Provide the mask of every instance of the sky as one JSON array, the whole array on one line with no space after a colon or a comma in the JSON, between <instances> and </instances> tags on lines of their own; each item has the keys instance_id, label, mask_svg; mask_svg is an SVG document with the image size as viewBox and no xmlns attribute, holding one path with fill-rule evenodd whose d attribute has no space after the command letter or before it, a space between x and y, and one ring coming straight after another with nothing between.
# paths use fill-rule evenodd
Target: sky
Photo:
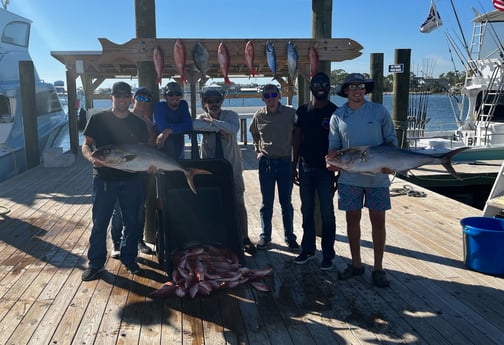
<instances>
[{"instance_id":1,"label":"sky","mask_svg":"<svg viewBox=\"0 0 504 345\"><path fill-rule=\"evenodd\" d=\"M411 49L411 71L418 76L435 77L452 70L464 70L452 48L451 54L446 34L454 38L459 46L462 38L450 0L434 0L444 25L429 33L420 33L419 26L426 20L432 0L367 0L351 1L333 0L332 38L350 38L363 45L362 55L356 59L332 63L331 70L342 69L349 73L357 72L370 73L370 53L384 53L385 76L388 74L388 65L395 63L394 58L397 49ZM122 44L135 37L135 25L134 0L11 0L7 10L32 20L32 27L29 50L40 77L45 81L66 80L65 66L51 56L51 51L102 51L98 38L106 38L115 43ZM311 38L312 0L251 0L247 1L235 0L156 0L156 24L157 38ZM492 0L453 0L466 40L470 40L472 29L473 8L480 12L493 10ZM252 78L250 82L261 84L268 81ZM248 83L249 79L231 80L238 83ZM114 81L106 81L101 87L109 87ZM221 79L213 79L209 82L217 82Z\"/></svg>"}]
</instances>

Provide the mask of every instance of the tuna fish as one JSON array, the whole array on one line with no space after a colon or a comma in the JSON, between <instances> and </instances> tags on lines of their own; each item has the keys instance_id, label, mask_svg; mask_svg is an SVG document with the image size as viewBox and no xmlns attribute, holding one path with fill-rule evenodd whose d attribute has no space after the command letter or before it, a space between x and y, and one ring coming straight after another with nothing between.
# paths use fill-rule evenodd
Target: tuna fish
<instances>
[{"instance_id":1,"label":"tuna fish","mask_svg":"<svg viewBox=\"0 0 504 345\"><path fill-rule=\"evenodd\" d=\"M162 152L144 144L129 144L127 145L109 145L100 147L92 153L93 157L101 161L104 165L108 167L130 172L148 171L149 167L153 166L160 171L179 171L184 173L188 184L192 191L196 194L196 189L193 181L194 175L205 174L212 174L205 170L192 168L190 169L185 169L175 160L169 157Z\"/></svg>"},{"instance_id":2,"label":"tuna fish","mask_svg":"<svg viewBox=\"0 0 504 345\"><path fill-rule=\"evenodd\" d=\"M186 49L184 44L182 40L181 39L177 39L174 45L174 52L173 54L176 67L180 76L181 82L186 82L185 74L186 58Z\"/></svg>"},{"instance_id":3,"label":"tuna fish","mask_svg":"<svg viewBox=\"0 0 504 345\"><path fill-rule=\"evenodd\" d=\"M221 42L218 47L218 60L224 79L224 83L227 85L231 84L228 74L230 59L229 53L227 48L223 42Z\"/></svg>"},{"instance_id":4,"label":"tuna fish","mask_svg":"<svg viewBox=\"0 0 504 345\"><path fill-rule=\"evenodd\" d=\"M246 44L245 49L244 55L245 57L245 61L248 68L249 68L250 74L252 77L256 77L256 71L254 67L254 59L255 55L253 42L249 40Z\"/></svg>"},{"instance_id":5,"label":"tuna fish","mask_svg":"<svg viewBox=\"0 0 504 345\"><path fill-rule=\"evenodd\" d=\"M374 174L386 171L394 171L402 172L427 164L440 164L454 177L459 178L451 163L452 157L458 153L470 148L464 147L453 150L446 153L437 155L421 153L385 145L378 146L357 146L329 153L326 159L327 163L338 167L342 170L349 172L365 174Z\"/></svg>"},{"instance_id":6,"label":"tuna fish","mask_svg":"<svg viewBox=\"0 0 504 345\"><path fill-rule=\"evenodd\" d=\"M296 75L298 62L298 53L294 43L293 42L289 42L287 48L288 65L289 75L293 81Z\"/></svg>"},{"instance_id":7,"label":"tuna fish","mask_svg":"<svg viewBox=\"0 0 504 345\"><path fill-rule=\"evenodd\" d=\"M314 76L317 72L319 63L319 58L318 53L315 47L311 47L309 50L310 71L310 78Z\"/></svg>"},{"instance_id":8,"label":"tuna fish","mask_svg":"<svg viewBox=\"0 0 504 345\"><path fill-rule=\"evenodd\" d=\"M193 52L193 58L194 64L197 69L201 74L202 79L203 77L204 79L209 68L209 54L207 50L202 44L198 42L194 47Z\"/></svg>"},{"instance_id":9,"label":"tuna fish","mask_svg":"<svg viewBox=\"0 0 504 345\"><path fill-rule=\"evenodd\" d=\"M153 61L157 75L156 79L156 83L160 85L162 80L164 68L164 53L162 49L158 44L154 49L153 54Z\"/></svg>"},{"instance_id":10,"label":"tuna fish","mask_svg":"<svg viewBox=\"0 0 504 345\"><path fill-rule=\"evenodd\" d=\"M277 75L277 71L276 70L277 66L275 50L274 44L269 40L268 40L266 44L266 56L268 65L273 74L273 79L276 79Z\"/></svg>"}]
</instances>

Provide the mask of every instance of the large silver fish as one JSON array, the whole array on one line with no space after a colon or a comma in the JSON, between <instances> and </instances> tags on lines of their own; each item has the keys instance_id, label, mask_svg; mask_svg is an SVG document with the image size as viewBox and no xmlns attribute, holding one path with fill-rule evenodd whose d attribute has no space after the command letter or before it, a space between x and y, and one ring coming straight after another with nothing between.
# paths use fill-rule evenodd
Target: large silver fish
<instances>
[{"instance_id":1,"label":"large silver fish","mask_svg":"<svg viewBox=\"0 0 504 345\"><path fill-rule=\"evenodd\" d=\"M179 171L184 173L188 184L192 191L196 194L196 190L194 184L193 179L195 175L204 174L212 174L205 170L192 168L188 169L184 169L179 163L162 152L149 146L142 144L128 144L126 145L108 145L100 147L92 153L92 157L99 159L104 165L108 167L130 172L134 172L147 171L150 166L155 166L157 170L164 171Z\"/></svg>"},{"instance_id":2,"label":"large silver fish","mask_svg":"<svg viewBox=\"0 0 504 345\"><path fill-rule=\"evenodd\" d=\"M294 80L297 71L298 59L298 55L297 50L294 43L292 42L288 42L287 50L288 62L288 69L291 80L295 81Z\"/></svg>"},{"instance_id":3,"label":"large silver fish","mask_svg":"<svg viewBox=\"0 0 504 345\"><path fill-rule=\"evenodd\" d=\"M269 40L268 40L266 44L266 51L267 63L273 74L273 79L277 79L277 66L275 48L273 43Z\"/></svg>"},{"instance_id":4,"label":"large silver fish","mask_svg":"<svg viewBox=\"0 0 504 345\"><path fill-rule=\"evenodd\" d=\"M459 178L451 163L452 157L458 153L467 149L470 147L464 147L453 150L443 154L436 155L420 153L391 146L383 145L378 146L360 146L352 147L337 151L329 154L326 160L328 163L348 172L367 174L374 174L382 172L385 169L402 172L427 164L440 164L454 177Z\"/></svg>"},{"instance_id":5,"label":"large silver fish","mask_svg":"<svg viewBox=\"0 0 504 345\"><path fill-rule=\"evenodd\" d=\"M194 47L193 52L193 59L195 67L199 70L201 74L201 78L205 79L206 73L208 71L209 67L209 55L208 51L202 44L198 42Z\"/></svg>"}]
</instances>

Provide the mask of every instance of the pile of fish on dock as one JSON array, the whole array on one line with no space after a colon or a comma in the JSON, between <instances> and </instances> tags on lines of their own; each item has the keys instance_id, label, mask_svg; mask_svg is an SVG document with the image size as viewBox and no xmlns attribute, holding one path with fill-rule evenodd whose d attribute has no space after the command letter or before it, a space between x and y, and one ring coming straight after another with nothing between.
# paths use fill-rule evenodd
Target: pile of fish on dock
<instances>
[{"instance_id":1,"label":"pile of fish on dock","mask_svg":"<svg viewBox=\"0 0 504 345\"><path fill-rule=\"evenodd\" d=\"M177 251L173 257L174 267L171 278L172 279L163 284L161 288L151 293L151 297L158 298L167 297L173 295L180 297L189 297L194 298L198 293L207 296L213 291L226 288L232 288L248 282L256 289L260 291L269 291L268 287L262 280L272 273L272 268L268 267L264 269L251 269L241 265L236 254L226 248L220 248L210 245L197 245L186 249Z\"/></svg>"},{"instance_id":2,"label":"pile of fish on dock","mask_svg":"<svg viewBox=\"0 0 504 345\"><path fill-rule=\"evenodd\" d=\"M194 66L201 74L204 78L209 68L209 59L210 55L208 51L202 44L198 42L193 49L192 55ZM186 60L186 49L182 39L177 39L174 45L173 58L182 82L186 82L185 72ZM220 42L217 51L217 59L226 85L231 84L228 74L230 63L230 54L224 42ZM297 73L298 66L298 53L294 43L289 41L287 49L287 55L289 75L293 81ZM153 61L157 75L156 81L160 84L162 79L165 62L164 59L164 52L158 44L154 49L153 54ZM267 40L265 52L267 63L273 75L273 79L278 79L275 47L273 41ZM250 39L245 45L244 53L245 63L249 70L251 77L257 77L257 72L254 66L255 51L253 42ZM309 49L310 71L310 78L317 72L319 61L318 52L314 46Z\"/></svg>"}]
</instances>

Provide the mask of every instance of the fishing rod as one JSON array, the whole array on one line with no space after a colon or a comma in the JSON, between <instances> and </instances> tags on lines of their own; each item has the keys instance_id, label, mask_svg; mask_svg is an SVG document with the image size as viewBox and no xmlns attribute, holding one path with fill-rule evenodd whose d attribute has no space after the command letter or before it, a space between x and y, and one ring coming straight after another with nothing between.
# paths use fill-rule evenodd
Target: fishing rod
<instances>
[{"instance_id":1,"label":"fishing rod","mask_svg":"<svg viewBox=\"0 0 504 345\"><path fill-rule=\"evenodd\" d=\"M463 28L462 30L461 24L459 19L458 14L453 3L453 0L450 0L451 5L459 28L460 33L461 33L463 45L469 57L471 56L467 43L467 41L464 35Z\"/></svg>"}]
</instances>

